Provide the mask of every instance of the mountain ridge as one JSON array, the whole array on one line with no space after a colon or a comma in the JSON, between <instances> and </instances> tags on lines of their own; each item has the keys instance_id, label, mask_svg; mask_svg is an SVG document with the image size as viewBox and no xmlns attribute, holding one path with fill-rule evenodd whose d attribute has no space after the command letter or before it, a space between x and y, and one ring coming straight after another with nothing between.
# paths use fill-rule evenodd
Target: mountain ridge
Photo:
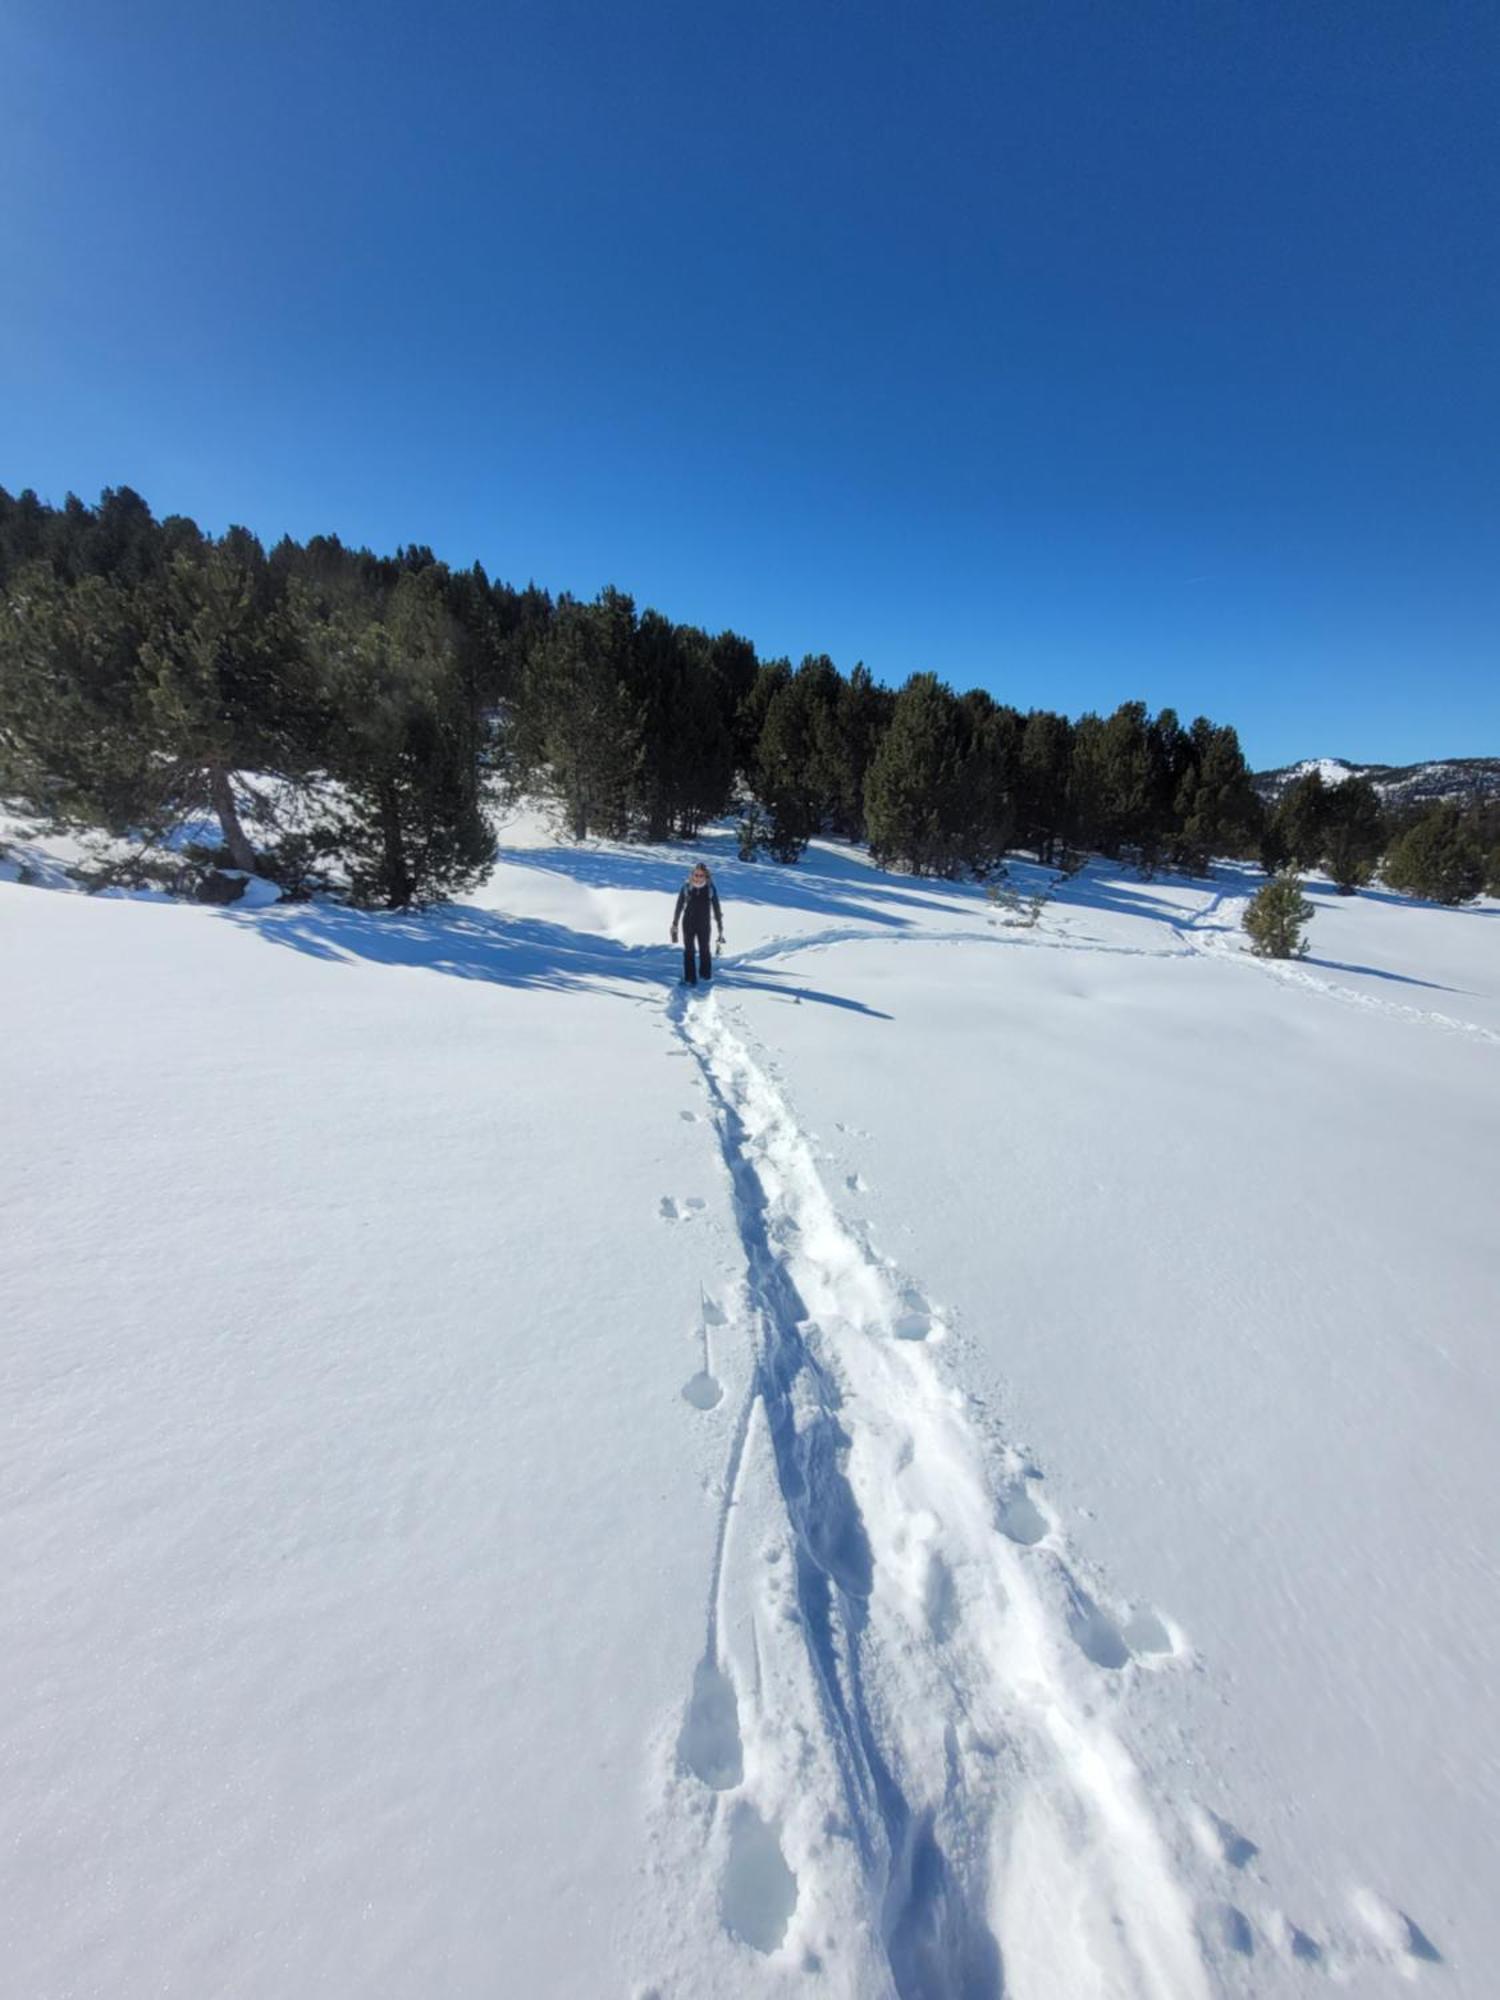
<instances>
[{"instance_id":1,"label":"mountain ridge","mask_svg":"<svg viewBox=\"0 0 1500 2000\"><path fill-rule=\"evenodd\" d=\"M1317 757L1253 774L1252 782L1262 798L1273 804L1292 783L1316 770L1322 773L1325 784L1337 784L1356 776L1368 778L1384 805L1404 806L1452 802L1478 804L1500 799L1500 757L1474 757L1433 760L1402 766L1373 763L1360 764L1339 758Z\"/></svg>"}]
</instances>

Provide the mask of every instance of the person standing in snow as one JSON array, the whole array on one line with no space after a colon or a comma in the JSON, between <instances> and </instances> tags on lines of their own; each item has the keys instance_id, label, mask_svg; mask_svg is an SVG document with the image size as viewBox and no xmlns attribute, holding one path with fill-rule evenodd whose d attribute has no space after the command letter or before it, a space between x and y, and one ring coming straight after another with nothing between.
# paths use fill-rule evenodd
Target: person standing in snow
<instances>
[{"instance_id":1,"label":"person standing in snow","mask_svg":"<svg viewBox=\"0 0 1500 2000\"><path fill-rule=\"evenodd\" d=\"M712 977L712 961L710 951L710 917L717 930L717 945L721 953L724 945L722 914L718 895L707 867L699 862L693 868L678 893L671 929L671 941L676 944L681 927L683 947L683 979L688 986L696 985L699 975L706 981ZM696 970L694 956L695 944L697 955Z\"/></svg>"}]
</instances>

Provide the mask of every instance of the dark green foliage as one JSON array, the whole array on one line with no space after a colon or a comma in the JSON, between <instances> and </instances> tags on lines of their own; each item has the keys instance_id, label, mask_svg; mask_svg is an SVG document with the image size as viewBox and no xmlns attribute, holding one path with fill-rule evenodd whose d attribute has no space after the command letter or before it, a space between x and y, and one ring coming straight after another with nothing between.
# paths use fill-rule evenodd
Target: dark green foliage
<instances>
[{"instance_id":1,"label":"dark green foliage","mask_svg":"<svg viewBox=\"0 0 1500 2000\"><path fill-rule=\"evenodd\" d=\"M789 661L783 658L761 663L738 705L733 726L735 743L736 772L753 791L756 781L756 766L761 736L771 703L775 696L792 678L792 669Z\"/></svg>"},{"instance_id":2,"label":"dark green foliage","mask_svg":"<svg viewBox=\"0 0 1500 2000\"><path fill-rule=\"evenodd\" d=\"M997 704L983 691L972 691L959 699L960 745L954 783L944 809L957 867L982 878L1003 864L1004 853L1014 837L1016 821L1015 801L1023 723L1017 711Z\"/></svg>"},{"instance_id":3,"label":"dark green foliage","mask_svg":"<svg viewBox=\"0 0 1500 2000\"><path fill-rule=\"evenodd\" d=\"M133 594L107 579L91 576L71 585L39 560L13 570L7 591L0 598L0 791L50 819L124 830L136 822L157 823L167 777L154 767L138 710L136 664L141 637Z\"/></svg>"},{"instance_id":4,"label":"dark green foliage","mask_svg":"<svg viewBox=\"0 0 1500 2000\"><path fill-rule=\"evenodd\" d=\"M521 770L532 785L551 796L562 809L569 835L578 840L593 834L619 838L627 835L644 765L645 718L630 685L636 623L633 601L618 591L606 590L592 605L562 599L550 628L530 650L523 675L516 748Z\"/></svg>"},{"instance_id":5,"label":"dark green foliage","mask_svg":"<svg viewBox=\"0 0 1500 2000\"><path fill-rule=\"evenodd\" d=\"M1496 842L1490 849L1486 858L1485 893L1492 897L1500 898L1500 842Z\"/></svg>"},{"instance_id":6,"label":"dark green foliage","mask_svg":"<svg viewBox=\"0 0 1500 2000\"><path fill-rule=\"evenodd\" d=\"M1097 847L1155 866L1205 867L1211 854L1252 852L1262 822L1234 732L1128 702L1107 718L1018 713L977 690L958 697L933 676L918 676L897 696L857 665L846 678L825 655L760 663L747 639L680 626L611 589L589 604L492 581L480 565L453 572L419 544L382 557L329 536L277 543L268 556L244 529L211 539L182 517L156 523L141 496L121 486L90 508L71 496L60 509L0 491L0 789L37 809L141 837L143 849L181 839L185 820L213 813L224 858L271 873L297 893L346 886L363 900L400 904L450 892L481 866L489 843L480 802L484 787L532 788L555 800L572 835L654 840L691 836L740 801L744 849L792 861L816 833L863 838L899 866L948 875L990 873L1017 839L1049 862Z\"/></svg>"},{"instance_id":7,"label":"dark green foliage","mask_svg":"<svg viewBox=\"0 0 1500 2000\"><path fill-rule=\"evenodd\" d=\"M805 657L792 682L807 746L804 776L815 819L815 830L845 833L860 822L862 778L843 728L845 684L830 658L822 655Z\"/></svg>"},{"instance_id":8,"label":"dark green foliage","mask_svg":"<svg viewBox=\"0 0 1500 2000\"><path fill-rule=\"evenodd\" d=\"M429 572L410 571L396 583L380 619L356 625L338 616L321 629L336 718L328 742L329 767L345 801L333 818L336 850L344 860L354 901L396 908L434 901L471 885L493 857L493 839L480 800L476 717L466 699L457 661L457 638L443 601L442 582Z\"/></svg>"},{"instance_id":9,"label":"dark green foliage","mask_svg":"<svg viewBox=\"0 0 1500 2000\"><path fill-rule=\"evenodd\" d=\"M827 795L819 759L819 690L816 674L780 676L772 686L754 757L753 772L754 790L767 818L766 844L774 859L785 864L796 860L822 824Z\"/></svg>"},{"instance_id":10,"label":"dark green foliage","mask_svg":"<svg viewBox=\"0 0 1500 2000\"><path fill-rule=\"evenodd\" d=\"M1369 882L1386 843L1386 824L1377 792L1368 780L1354 775L1329 790L1326 800L1323 860L1329 874L1342 894L1352 894Z\"/></svg>"},{"instance_id":11,"label":"dark green foliage","mask_svg":"<svg viewBox=\"0 0 1500 2000\"><path fill-rule=\"evenodd\" d=\"M676 697L668 727L672 775L668 790L672 829L680 838L693 839L703 826L728 811L733 791L735 767L732 694L722 678L715 654L715 644L696 628L680 627L676 629Z\"/></svg>"},{"instance_id":12,"label":"dark green foliage","mask_svg":"<svg viewBox=\"0 0 1500 2000\"><path fill-rule=\"evenodd\" d=\"M1314 769L1288 786L1275 807L1273 821L1281 848L1294 868L1305 870L1318 867L1323 855L1331 794L1318 770Z\"/></svg>"},{"instance_id":13,"label":"dark green foliage","mask_svg":"<svg viewBox=\"0 0 1500 2000\"><path fill-rule=\"evenodd\" d=\"M1485 881L1485 861L1475 833L1457 806L1449 804L1431 809L1396 838L1385 857L1383 873L1387 886L1402 892L1453 906L1479 896Z\"/></svg>"},{"instance_id":14,"label":"dark green foliage","mask_svg":"<svg viewBox=\"0 0 1500 2000\"><path fill-rule=\"evenodd\" d=\"M892 713L895 697L891 691L878 686L862 663L857 663L838 693L836 729L841 745L838 788L830 813L831 830L849 839L863 839L865 832L864 789L869 768Z\"/></svg>"},{"instance_id":15,"label":"dark green foliage","mask_svg":"<svg viewBox=\"0 0 1500 2000\"><path fill-rule=\"evenodd\" d=\"M1287 871L1276 875L1264 884L1248 905L1243 921L1256 955L1283 959L1304 956L1308 947L1302 931L1315 915L1313 906L1302 893L1301 883L1293 872Z\"/></svg>"},{"instance_id":16,"label":"dark green foliage","mask_svg":"<svg viewBox=\"0 0 1500 2000\"><path fill-rule=\"evenodd\" d=\"M1263 824L1257 850L1261 867L1268 876L1274 876L1289 864L1290 855L1282 829L1274 813L1267 816Z\"/></svg>"},{"instance_id":17,"label":"dark green foliage","mask_svg":"<svg viewBox=\"0 0 1500 2000\"><path fill-rule=\"evenodd\" d=\"M1148 868L1154 865L1158 843L1158 796L1163 776L1160 746L1153 743L1145 705L1139 701L1122 704L1099 728L1090 745L1095 788L1089 804L1095 844L1107 854L1117 856L1134 846Z\"/></svg>"},{"instance_id":18,"label":"dark green foliage","mask_svg":"<svg viewBox=\"0 0 1500 2000\"><path fill-rule=\"evenodd\" d=\"M139 708L144 729L157 754L169 760L174 777L173 801L185 811L205 805L216 814L233 866L253 871L257 857L238 819L232 774L245 769L287 776L297 769L314 728L317 704L296 636L276 599L259 544L242 530L231 530L222 542L197 553L173 556L161 575L137 595L145 606L137 662Z\"/></svg>"},{"instance_id":19,"label":"dark green foliage","mask_svg":"<svg viewBox=\"0 0 1500 2000\"><path fill-rule=\"evenodd\" d=\"M961 842L956 820L967 732L953 691L931 673L911 677L896 697L890 725L870 766L865 789L865 813L871 854L882 865L893 864L918 873L956 875L962 865Z\"/></svg>"},{"instance_id":20,"label":"dark green foliage","mask_svg":"<svg viewBox=\"0 0 1500 2000\"><path fill-rule=\"evenodd\" d=\"M218 818L224 864L267 868L297 889L341 875L358 897L395 904L427 899L470 880L492 845L478 803L481 734L476 659L490 641L480 623L464 631L444 605L454 578L413 550L388 563L330 542L280 545L269 562L254 537L239 528L212 542L181 519L155 524L140 498L121 488L92 511L72 500L59 512L0 497L0 560L8 580L0 605L0 757L6 789L36 810L160 846L205 811ZM334 778L338 807L283 829L268 856L258 856L243 823L245 771L273 781L283 811L302 788ZM46 558L17 568L16 549L41 544ZM460 580L458 595L481 593L479 577Z\"/></svg>"},{"instance_id":21,"label":"dark green foliage","mask_svg":"<svg viewBox=\"0 0 1500 2000\"><path fill-rule=\"evenodd\" d=\"M1070 833L1069 782L1073 741L1073 728L1064 717L1044 711L1031 711L1023 724L1017 774L1017 837L1022 845L1030 847L1043 865L1051 864Z\"/></svg>"},{"instance_id":22,"label":"dark green foliage","mask_svg":"<svg viewBox=\"0 0 1500 2000\"><path fill-rule=\"evenodd\" d=\"M758 804L752 800L737 824L737 854L740 861L751 862L758 860L768 843L770 830L768 821Z\"/></svg>"},{"instance_id":23,"label":"dark green foliage","mask_svg":"<svg viewBox=\"0 0 1500 2000\"><path fill-rule=\"evenodd\" d=\"M1175 864L1194 874L1205 874L1214 855L1242 856L1252 852L1266 820L1235 730L1198 716L1188 731L1177 775L1171 815L1177 827L1170 847Z\"/></svg>"},{"instance_id":24,"label":"dark green foliage","mask_svg":"<svg viewBox=\"0 0 1500 2000\"><path fill-rule=\"evenodd\" d=\"M695 628L677 626L650 609L640 616L627 651L623 678L639 724L639 759L630 789L629 832L657 842L674 834L691 839L705 822L727 810L733 781L733 742L731 711L708 638Z\"/></svg>"}]
</instances>

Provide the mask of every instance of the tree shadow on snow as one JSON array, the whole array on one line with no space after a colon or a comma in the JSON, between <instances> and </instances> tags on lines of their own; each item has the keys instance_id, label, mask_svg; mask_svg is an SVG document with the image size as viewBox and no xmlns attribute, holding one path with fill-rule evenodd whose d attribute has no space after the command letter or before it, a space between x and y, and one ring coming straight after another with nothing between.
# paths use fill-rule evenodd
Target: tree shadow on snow
<instances>
[{"instance_id":1,"label":"tree shadow on snow","mask_svg":"<svg viewBox=\"0 0 1500 2000\"><path fill-rule=\"evenodd\" d=\"M1371 966L1347 963L1309 955L1295 963L1306 968L1353 974L1440 992L1467 995L1470 989L1456 988L1446 984Z\"/></svg>"},{"instance_id":2,"label":"tree shadow on snow","mask_svg":"<svg viewBox=\"0 0 1500 2000\"><path fill-rule=\"evenodd\" d=\"M794 865L737 860L731 833L711 827L695 842L676 843L673 847L635 850L619 846L499 849L497 863L562 876L589 888L628 890L674 897L690 866L700 858L711 867L724 901L866 921L875 927L908 928L912 920L902 910L947 916L983 900L983 890L977 885L892 876L827 842L817 842Z\"/></svg>"},{"instance_id":3,"label":"tree shadow on snow","mask_svg":"<svg viewBox=\"0 0 1500 2000\"><path fill-rule=\"evenodd\" d=\"M334 963L362 963L419 970L520 989L653 994L675 985L681 956L675 946L633 946L546 920L508 917L459 905L441 906L427 911L375 913L310 903L274 906L259 912L224 911L225 919L252 930L268 943ZM756 987L792 1001L826 1005L885 1021L892 1017L847 996L824 992L756 966Z\"/></svg>"}]
</instances>

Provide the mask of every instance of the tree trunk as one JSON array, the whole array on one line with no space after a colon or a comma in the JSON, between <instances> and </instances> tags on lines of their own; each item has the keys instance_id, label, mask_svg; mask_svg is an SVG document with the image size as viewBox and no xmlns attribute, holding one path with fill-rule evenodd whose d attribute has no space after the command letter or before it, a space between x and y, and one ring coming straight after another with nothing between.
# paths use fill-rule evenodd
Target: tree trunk
<instances>
[{"instance_id":1,"label":"tree trunk","mask_svg":"<svg viewBox=\"0 0 1500 2000\"><path fill-rule=\"evenodd\" d=\"M404 908L410 903L415 886L408 868L397 794L394 786L384 786L381 791L380 812L384 853L384 871L388 905L392 909Z\"/></svg>"},{"instance_id":2,"label":"tree trunk","mask_svg":"<svg viewBox=\"0 0 1500 2000\"><path fill-rule=\"evenodd\" d=\"M209 768L210 799L234 868L253 874L258 866L255 851L239 819L229 774L224 766L214 765Z\"/></svg>"}]
</instances>

